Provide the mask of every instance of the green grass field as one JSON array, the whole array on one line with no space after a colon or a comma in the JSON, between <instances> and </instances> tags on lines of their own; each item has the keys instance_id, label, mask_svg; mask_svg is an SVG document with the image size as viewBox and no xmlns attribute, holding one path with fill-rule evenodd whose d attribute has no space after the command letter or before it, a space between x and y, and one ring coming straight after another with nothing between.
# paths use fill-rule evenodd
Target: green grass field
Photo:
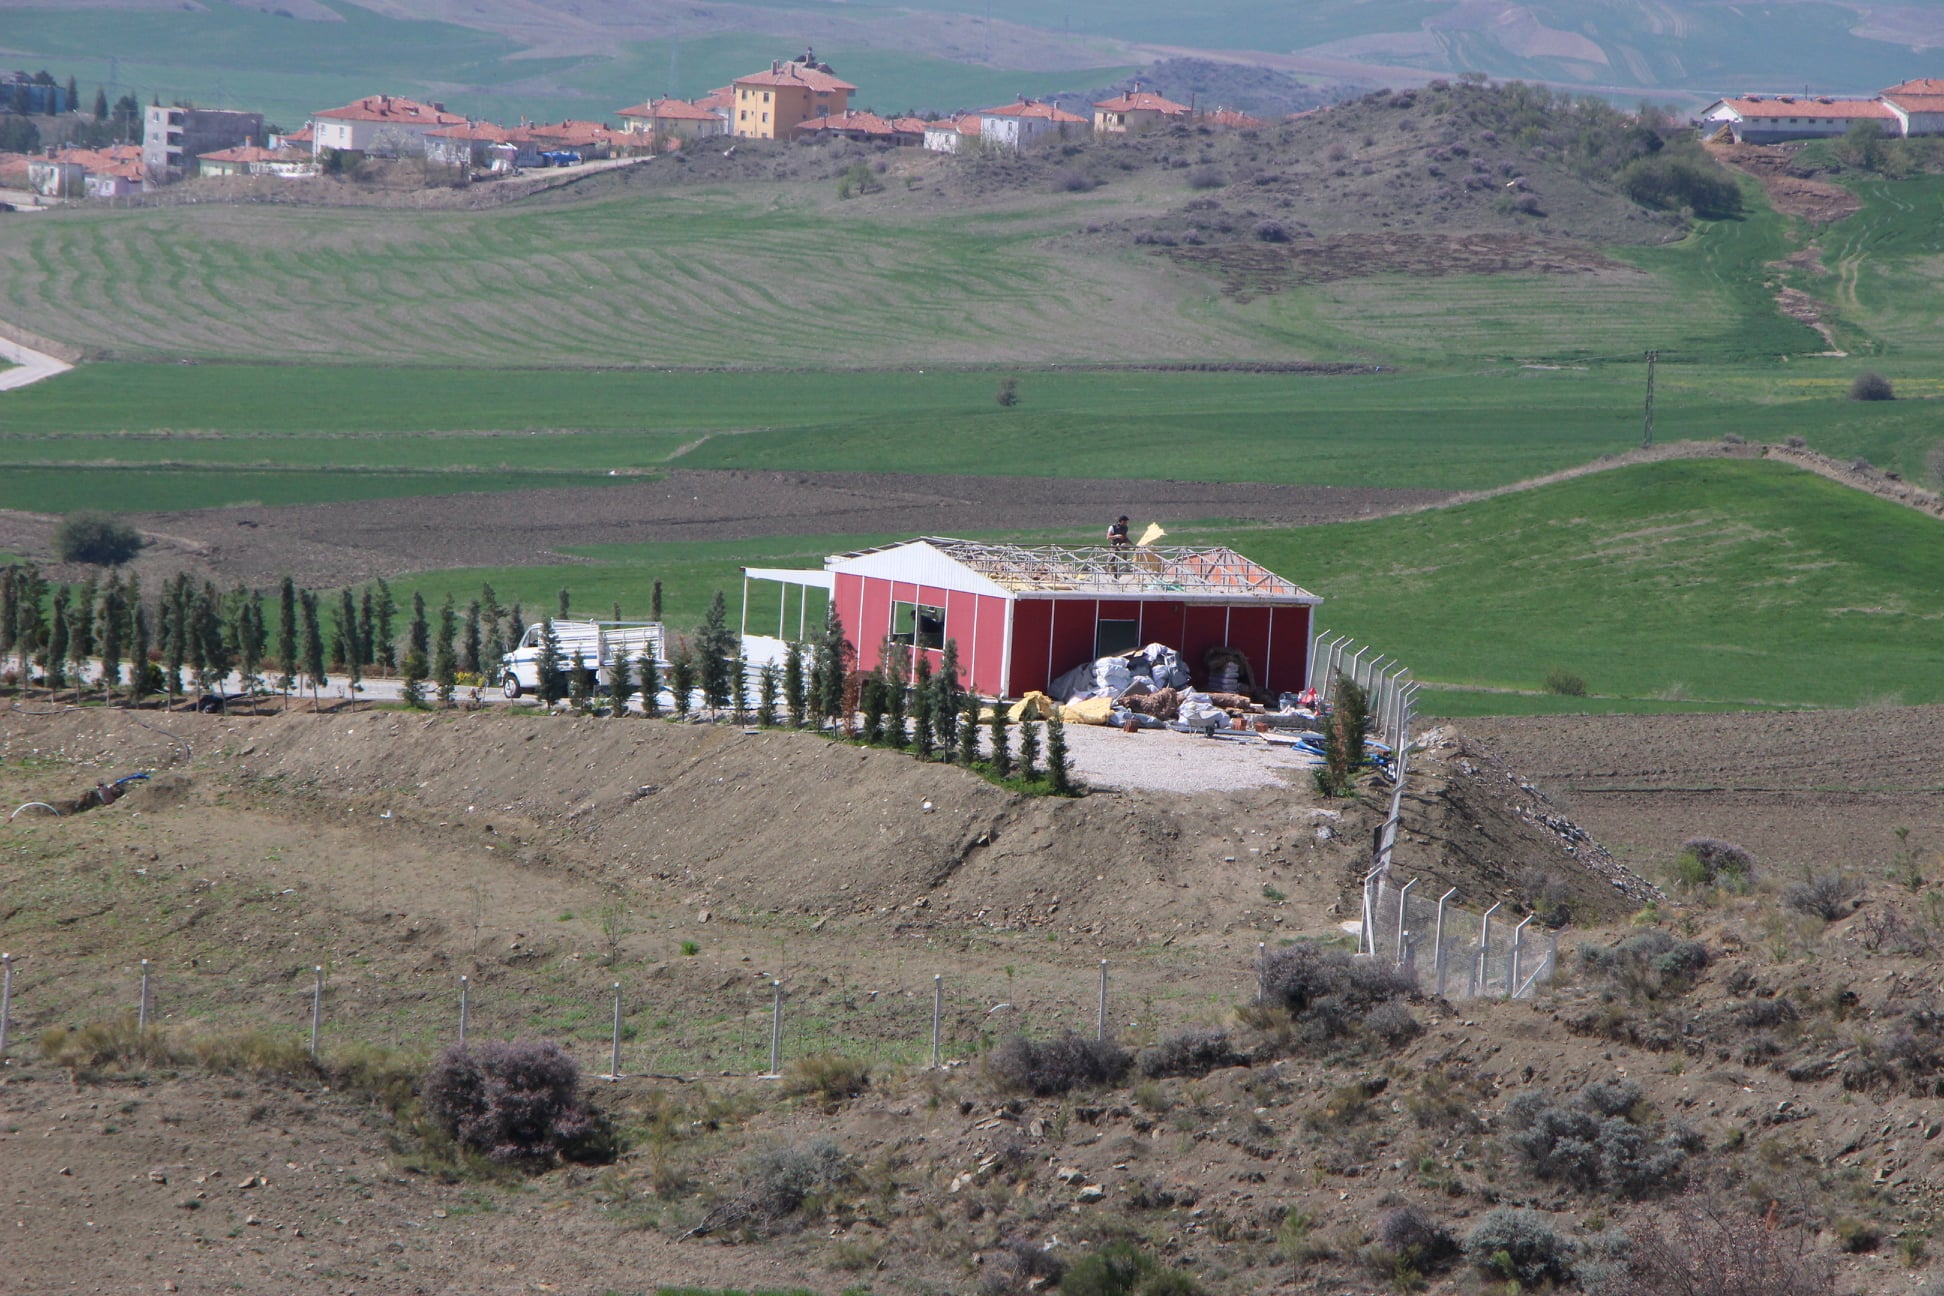
<instances>
[{"instance_id":1,"label":"green grass field","mask_svg":"<svg viewBox=\"0 0 1944 1296\"><path fill-rule=\"evenodd\" d=\"M1780 464L1752 461L1686 461L1627 468L1449 509L1374 521L1287 530L1228 526L1183 529L1175 539L1228 543L1325 597L1318 626L1351 635L1405 661L1428 688L1425 711L1451 715L1680 710L1944 702L1944 536L1938 521ZM528 619L551 612L564 585L576 610L606 615L617 599L625 616L646 616L652 581L663 580L665 620L680 628L698 623L718 588L740 608L740 566L817 567L826 555L891 539L883 536L825 536L759 541L575 549L588 566L430 572L396 582L437 602L450 592L462 606L489 580L503 603L522 602ZM797 603L778 604L774 587L758 585L751 601L751 629L765 634L797 624ZM1543 682L1555 667L1581 675L1589 688L1585 698L1548 695Z\"/></svg>"}]
</instances>

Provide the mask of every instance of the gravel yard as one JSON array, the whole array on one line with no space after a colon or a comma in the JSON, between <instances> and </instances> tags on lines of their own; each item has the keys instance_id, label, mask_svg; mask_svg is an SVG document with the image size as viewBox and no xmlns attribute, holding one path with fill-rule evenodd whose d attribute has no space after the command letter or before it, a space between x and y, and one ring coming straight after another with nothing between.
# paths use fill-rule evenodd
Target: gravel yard
<instances>
[{"instance_id":1,"label":"gravel yard","mask_svg":"<svg viewBox=\"0 0 1944 1296\"><path fill-rule=\"evenodd\" d=\"M1257 737L1211 738L1154 728L1129 735L1116 727L1069 724L1066 728L1068 746L1079 781L1101 788L1187 793L1228 791L1289 784L1306 793L1311 789L1307 772L1320 762L1288 746L1269 743Z\"/></svg>"}]
</instances>

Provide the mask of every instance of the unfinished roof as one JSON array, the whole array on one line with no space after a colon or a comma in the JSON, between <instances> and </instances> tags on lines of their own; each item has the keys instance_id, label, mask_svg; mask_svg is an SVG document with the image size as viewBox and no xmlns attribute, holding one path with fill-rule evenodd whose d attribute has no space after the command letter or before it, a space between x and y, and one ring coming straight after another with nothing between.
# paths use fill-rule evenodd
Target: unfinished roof
<instances>
[{"instance_id":1,"label":"unfinished roof","mask_svg":"<svg viewBox=\"0 0 1944 1296\"><path fill-rule=\"evenodd\" d=\"M1000 588L1018 594L1078 594L1107 597L1165 597L1195 599L1255 598L1314 603L1321 598L1226 547L1172 546L1139 546L1117 549L1106 546L1052 545L1032 546L928 536L914 542L863 550L830 559L826 566L840 568L849 559L917 546L928 547Z\"/></svg>"}]
</instances>

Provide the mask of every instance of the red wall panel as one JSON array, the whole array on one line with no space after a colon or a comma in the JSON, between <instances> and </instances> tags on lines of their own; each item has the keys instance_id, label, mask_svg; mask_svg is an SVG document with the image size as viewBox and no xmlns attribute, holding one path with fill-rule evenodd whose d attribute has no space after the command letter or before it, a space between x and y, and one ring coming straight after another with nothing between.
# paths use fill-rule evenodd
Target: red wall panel
<instances>
[{"instance_id":1,"label":"red wall panel","mask_svg":"<svg viewBox=\"0 0 1944 1296\"><path fill-rule=\"evenodd\" d=\"M1158 643L1177 648L1181 646L1184 630L1184 605L1178 602L1145 601L1141 605L1141 644Z\"/></svg>"},{"instance_id":2,"label":"red wall panel","mask_svg":"<svg viewBox=\"0 0 1944 1296\"><path fill-rule=\"evenodd\" d=\"M1257 681L1261 684L1270 643L1270 608L1266 606L1236 606L1229 610L1228 646L1234 647L1245 654Z\"/></svg>"},{"instance_id":3,"label":"red wall panel","mask_svg":"<svg viewBox=\"0 0 1944 1296\"><path fill-rule=\"evenodd\" d=\"M987 696L1003 695L1006 691L1005 670L1008 601L1004 597L979 595L976 599L975 624L976 639L972 653L968 660L972 674L966 687Z\"/></svg>"},{"instance_id":4,"label":"red wall panel","mask_svg":"<svg viewBox=\"0 0 1944 1296\"><path fill-rule=\"evenodd\" d=\"M1043 599L1014 599L1010 673L1003 687L1005 696L1017 697L1034 690L1044 690L1049 681L1047 673L1048 652L1053 626L1053 603Z\"/></svg>"},{"instance_id":5,"label":"red wall panel","mask_svg":"<svg viewBox=\"0 0 1944 1296\"><path fill-rule=\"evenodd\" d=\"M881 646L890 626L890 612L892 600L892 581L867 577L864 581L863 601L859 619L856 644L858 651L858 669L867 670L874 669L879 662Z\"/></svg>"},{"instance_id":6,"label":"red wall panel","mask_svg":"<svg viewBox=\"0 0 1944 1296\"><path fill-rule=\"evenodd\" d=\"M1259 676L1265 688L1274 692L1300 692L1312 683L1307 679L1311 608L1304 606L1283 606L1275 608L1271 634L1270 658L1265 675L1259 667Z\"/></svg>"},{"instance_id":7,"label":"red wall panel","mask_svg":"<svg viewBox=\"0 0 1944 1296\"><path fill-rule=\"evenodd\" d=\"M1209 646L1226 646L1228 611L1226 607L1195 604L1186 607L1182 640L1178 647L1197 688L1205 688L1207 683L1204 655Z\"/></svg>"},{"instance_id":8,"label":"red wall panel","mask_svg":"<svg viewBox=\"0 0 1944 1296\"><path fill-rule=\"evenodd\" d=\"M840 573L835 576L833 598L845 636L855 648L862 648L859 639L860 628L863 622L864 577ZM813 640L819 638L821 627L811 631Z\"/></svg>"},{"instance_id":9,"label":"red wall panel","mask_svg":"<svg viewBox=\"0 0 1944 1296\"><path fill-rule=\"evenodd\" d=\"M1053 626L1050 644L1050 659L1042 663L1049 682L1075 667L1093 659L1096 636L1097 600L1059 600L1053 602Z\"/></svg>"}]
</instances>

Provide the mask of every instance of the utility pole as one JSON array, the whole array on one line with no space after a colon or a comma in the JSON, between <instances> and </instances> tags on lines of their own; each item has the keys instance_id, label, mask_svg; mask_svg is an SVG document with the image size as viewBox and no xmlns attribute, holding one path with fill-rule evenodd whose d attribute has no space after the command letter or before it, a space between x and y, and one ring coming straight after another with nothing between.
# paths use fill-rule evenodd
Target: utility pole
<instances>
[{"instance_id":1,"label":"utility pole","mask_svg":"<svg viewBox=\"0 0 1944 1296\"><path fill-rule=\"evenodd\" d=\"M1650 349L1645 352L1647 364L1647 375L1645 399L1643 448L1652 446L1654 438L1654 397L1655 371L1659 353L1658 349Z\"/></svg>"}]
</instances>

